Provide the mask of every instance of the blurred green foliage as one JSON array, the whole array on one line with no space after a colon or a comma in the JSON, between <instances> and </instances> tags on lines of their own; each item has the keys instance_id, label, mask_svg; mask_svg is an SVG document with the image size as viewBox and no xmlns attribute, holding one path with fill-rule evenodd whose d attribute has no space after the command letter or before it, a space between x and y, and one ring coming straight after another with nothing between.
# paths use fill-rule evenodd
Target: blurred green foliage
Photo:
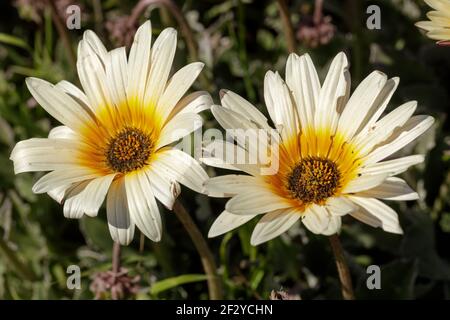
<instances>
[{"instance_id":1,"label":"blurred green foliage","mask_svg":"<svg viewBox=\"0 0 450 320\"><path fill-rule=\"evenodd\" d=\"M351 219L345 220L341 238L346 251L358 299L450 299L450 217L449 124L447 116L450 105L450 47L438 47L414 26L415 21L423 20L428 9L421 0L325 0L324 13L332 17L336 32L330 43L312 49L298 41L297 53L310 52L322 79L333 56L343 49L351 60L352 88L375 68L402 80L390 104L390 109L408 100L418 100L418 112L434 115L438 122L423 138L400 153L428 153L426 162L402 175L421 195L420 201L391 204L399 213L405 236L398 236L368 227ZM45 137L55 122L32 99L25 85L24 77L35 76L54 82L64 79L77 83L76 68L68 58L67 52L52 22L50 11L45 6L33 13L33 1L1 1L0 9L0 299L89 299L95 296L89 289L94 273L111 269L111 242L103 209L98 217L73 221L63 218L62 207L45 195L34 195L30 188L41 174L14 174L9 155L16 141L33 137ZM287 54L286 41L276 1L261 0L191 1L177 1L193 31L200 59L206 63L203 81L195 83L195 89L209 90L217 103L219 88L231 89L261 108L263 103L263 80L266 70L278 70L283 74ZM282 289L306 299L340 299L340 290L333 258L326 238L313 235L299 226L288 233L259 247L251 247L249 241L255 220L236 230L209 242L219 266L226 299L267 299L271 291ZM130 299L207 299L207 288L199 258L189 238L173 214L162 208L165 229L161 243L140 242L138 233L132 245L123 249L122 262L132 276L139 275L140 291ZM108 36L107 23L131 12L135 2L119 0L97 1L74 1L82 6L82 30L68 30L74 49L85 28L95 30L110 48L121 45ZM224 199L210 199L183 188L181 199L192 214L205 235L213 220L224 208ZM288 2L295 32L315 7L312 0L293 0ZM151 7L140 18L141 22L150 17L156 34L166 26L178 26L167 10ZM382 270L382 290L368 290L366 267L372 264L380 265ZM80 266L82 273L81 290L68 290L66 284L66 268L74 264ZM371 3L381 7L381 30L368 30L366 9ZM178 69L190 59L181 33L174 67ZM205 127L217 126L210 114L205 114ZM221 174L219 170L208 169L210 175Z\"/></svg>"}]
</instances>

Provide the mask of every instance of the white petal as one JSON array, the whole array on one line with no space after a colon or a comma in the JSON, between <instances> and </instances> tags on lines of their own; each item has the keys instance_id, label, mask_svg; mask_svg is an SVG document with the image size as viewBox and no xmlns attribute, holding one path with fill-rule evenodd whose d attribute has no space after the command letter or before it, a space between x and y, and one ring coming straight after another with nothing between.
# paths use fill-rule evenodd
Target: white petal
<instances>
[{"instance_id":1,"label":"white petal","mask_svg":"<svg viewBox=\"0 0 450 320\"><path fill-rule=\"evenodd\" d=\"M114 241L119 243L122 245L128 245L133 239L134 235L135 225L130 216L129 212L124 179L118 179L111 184L107 197L107 204L106 202L108 226L111 236Z\"/></svg>"},{"instance_id":2,"label":"white petal","mask_svg":"<svg viewBox=\"0 0 450 320\"><path fill-rule=\"evenodd\" d=\"M321 234L327 229L330 222L331 216L328 212L326 208L321 206L316 205L312 205L312 206L305 210L302 219L302 223L312 232L316 234Z\"/></svg>"},{"instance_id":3,"label":"white petal","mask_svg":"<svg viewBox=\"0 0 450 320\"><path fill-rule=\"evenodd\" d=\"M26 83L29 90L38 103L53 117L60 122L74 130L77 130L82 125L92 119L85 109L72 98L60 89L45 81L37 78L27 78Z\"/></svg>"},{"instance_id":4,"label":"white petal","mask_svg":"<svg viewBox=\"0 0 450 320\"><path fill-rule=\"evenodd\" d=\"M76 195L72 196L72 194L68 196L64 203L64 213L65 217L82 215L82 212L91 217L96 216L103 202L111 184L116 174L111 174L103 177L96 178L92 180L85 186L83 190Z\"/></svg>"},{"instance_id":5,"label":"white petal","mask_svg":"<svg viewBox=\"0 0 450 320\"><path fill-rule=\"evenodd\" d=\"M262 243L270 240L278 236L286 231L295 223L300 219L301 213L293 209L281 209L283 210L278 210L265 214L259 221L255 227L252 234L250 242L254 246L258 245Z\"/></svg>"},{"instance_id":6,"label":"white petal","mask_svg":"<svg viewBox=\"0 0 450 320\"><path fill-rule=\"evenodd\" d=\"M195 62L188 65L179 70L173 75L163 93L158 103L158 109L161 116L164 121L170 114L176 105L192 85L195 80L203 68L204 64L199 62Z\"/></svg>"},{"instance_id":7,"label":"white petal","mask_svg":"<svg viewBox=\"0 0 450 320\"><path fill-rule=\"evenodd\" d=\"M356 219L372 227L377 228L382 226L382 220L378 218L362 208L363 207L359 207L358 210L356 210L350 213L351 216Z\"/></svg>"},{"instance_id":8,"label":"white petal","mask_svg":"<svg viewBox=\"0 0 450 320\"><path fill-rule=\"evenodd\" d=\"M207 92L203 91L199 91L190 94L181 99L174 108L168 118L169 120L177 114L186 113L199 113L210 108L213 103L211 96Z\"/></svg>"},{"instance_id":9,"label":"white petal","mask_svg":"<svg viewBox=\"0 0 450 320\"><path fill-rule=\"evenodd\" d=\"M446 12L450 10L450 5L447 1L441 0L425 0L426 3L431 7L436 10Z\"/></svg>"},{"instance_id":10,"label":"white petal","mask_svg":"<svg viewBox=\"0 0 450 320\"><path fill-rule=\"evenodd\" d=\"M106 63L106 76L107 84L111 93L111 99L114 104L118 107L127 102L127 95L126 93L128 81L127 67L128 69L127 62L126 51L125 47L121 47L113 50L108 53L105 63Z\"/></svg>"},{"instance_id":11,"label":"white petal","mask_svg":"<svg viewBox=\"0 0 450 320\"><path fill-rule=\"evenodd\" d=\"M62 80L55 85L55 87L60 89L64 92L69 95L79 103L84 109L90 113L93 111L89 105L89 101L86 95L77 87L68 81Z\"/></svg>"},{"instance_id":12,"label":"white petal","mask_svg":"<svg viewBox=\"0 0 450 320\"><path fill-rule=\"evenodd\" d=\"M374 124L369 133L365 133L364 136L357 136L355 143L360 146L360 154L365 154L370 151L373 147L387 139L397 127L403 126L412 115L417 107L417 101L412 101L404 104L394 110L380 120Z\"/></svg>"},{"instance_id":13,"label":"white petal","mask_svg":"<svg viewBox=\"0 0 450 320\"><path fill-rule=\"evenodd\" d=\"M387 200L395 200L400 201L415 200L419 199L419 195L412 189L408 185L404 180L396 177L390 177L384 182L380 185L372 189L357 193L361 197L377 198Z\"/></svg>"},{"instance_id":14,"label":"white petal","mask_svg":"<svg viewBox=\"0 0 450 320\"><path fill-rule=\"evenodd\" d=\"M216 219L212 225L208 233L208 237L215 237L230 231L244 224L254 218L257 215L238 215L227 212L228 211L223 211Z\"/></svg>"},{"instance_id":15,"label":"white petal","mask_svg":"<svg viewBox=\"0 0 450 320\"><path fill-rule=\"evenodd\" d=\"M57 126L50 130L48 137L50 139L65 139L74 140L78 139L78 137L77 133L68 127L66 126Z\"/></svg>"},{"instance_id":16,"label":"white petal","mask_svg":"<svg viewBox=\"0 0 450 320\"><path fill-rule=\"evenodd\" d=\"M348 198L354 202L367 212L363 214L368 220L373 222L375 221L373 218L370 220L370 216L366 213L368 213L381 221L381 226L383 230L393 233L402 234L403 232L399 223L398 216L396 212L391 208L382 202L376 199L351 196ZM358 219L358 215L351 215Z\"/></svg>"},{"instance_id":17,"label":"white petal","mask_svg":"<svg viewBox=\"0 0 450 320\"><path fill-rule=\"evenodd\" d=\"M156 242L160 241L162 233L162 223L158 207L149 182L145 172L139 171L134 174L125 176L126 195L127 199L130 216L133 221L142 233L143 233L150 239Z\"/></svg>"},{"instance_id":18,"label":"white petal","mask_svg":"<svg viewBox=\"0 0 450 320\"><path fill-rule=\"evenodd\" d=\"M247 172L236 167L230 164L225 163L222 159L216 157L206 156L208 157L200 158L199 161L207 166L223 169L235 171L240 171Z\"/></svg>"},{"instance_id":19,"label":"white petal","mask_svg":"<svg viewBox=\"0 0 450 320\"><path fill-rule=\"evenodd\" d=\"M343 188L342 193L347 194L359 192L365 190L370 189L377 186L383 182L387 177L388 175L384 173L380 173L382 174L374 175L367 174L365 175L361 175L348 182L348 184Z\"/></svg>"},{"instance_id":20,"label":"white petal","mask_svg":"<svg viewBox=\"0 0 450 320\"><path fill-rule=\"evenodd\" d=\"M92 49L95 53L100 59L100 61L104 62L106 58L107 52L106 48L105 47L99 38L94 32L90 30L86 30L83 35L83 39Z\"/></svg>"},{"instance_id":21,"label":"white petal","mask_svg":"<svg viewBox=\"0 0 450 320\"><path fill-rule=\"evenodd\" d=\"M442 28L432 30L427 33L427 36L432 39L437 40L449 41L450 39L450 31L448 28L444 28L440 27Z\"/></svg>"},{"instance_id":22,"label":"white petal","mask_svg":"<svg viewBox=\"0 0 450 320\"><path fill-rule=\"evenodd\" d=\"M249 102L240 96L233 92L228 90L220 90L221 102L222 106L231 110L238 113L242 114L246 119L251 121L255 123L262 128L271 129L267 122L267 118L254 106Z\"/></svg>"},{"instance_id":23,"label":"white petal","mask_svg":"<svg viewBox=\"0 0 450 320\"><path fill-rule=\"evenodd\" d=\"M87 168L83 167L73 167L75 168L70 168L58 170L53 171L45 175L38 180L34 185L32 189L34 193L45 193L51 190L64 185L68 185L73 183L91 179L98 177L98 174Z\"/></svg>"},{"instance_id":24,"label":"white petal","mask_svg":"<svg viewBox=\"0 0 450 320\"><path fill-rule=\"evenodd\" d=\"M306 128L314 123L314 115L316 107L318 103L320 88L320 82L314 65L309 55L305 54L299 57L294 53L289 56L286 67L286 82L293 94L296 103L297 111L302 128Z\"/></svg>"},{"instance_id":25,"label":"white petal","mask_svg":"<svg viewBox=\"0 0 450 320\"><path fill-rule=\"evenodd\" d=\"M166 86L170 71L172 66L177 44L177 33L175 29L171 28L166 28L161 33L156 40L152 48L150 70L145 96L145 106L151 106L153 105L158 106L159 100Z\"/></svg>"},{"instance_id":26,"label":"white petal","mask_svg":"<svg viewBox=\"0 0 450 320\"><path fill-rule=\"evenodd\" d=\"M78 198L72 199L82 192L83 192L86 187L92 180L86 180L81 182L75 183L69 186L69 188L65 191L63 205L63 213L66 218L73 219L79 219L83 217L84 213L82 205L82 202L76 200Z\"/></svg>"},{"instance_id":27,"label":"white petal","mask_svg":"<svg viewBox=\"0 0 450 320\"><path fill-rule=\"evenodd\" d=\"M376 149L371 153L367 157L364 161L369 164L377 162L389 156L411 142L427 130L434 122L433 117L429 116L414 116L408 120L406 124L386 142L386 144Z\"/></svg>"},{"instance_id":28,"label":"white petal","mask_svg":"<svg viewBox=\"0 0 450 320\"><path fill-rule=\"evenodd\" d=\"M66 139L57 139L34 138L18 142L12 151L10 157L14 164L14 171L16 174L24 172L37 171L50 171L60 169L72 168L78 164L77 157L77 148L79 144L75 141Z\"/></svg>"},{"instance_id":29,"label":"white petal","mask_svg":"<svg viewBox=\"0 0 450 320\"><path fill-rule=\"evenodd\" d=\"M434 22L430 21L420 21L415 23L415 26L424 30L429 31L436 29L438 27Z\"/></svg>"},{"instance_id":30,"label":"white petal","mask_svg":"<svg viewBox=\"0 0 450 320\"><path fill-rule=\"evenodd\" d=\"M201 116L197 114L193 113L182 113L178 114L171 119L169 121L163 128L160 134L160 137L157 143L155 148L156 150L173 142L177 141L193 132L202 126L203 122Z\"/></svg>"},{"instance_id":31,"label":"white petal","mask_svg":"<svg viewBox=\"0 0 450 320\"><path fill-rule=\"evenodd\" d=\"M374 71L362 81L350 98L343 111L340 117L338 131L343 134L347 138L351 138L355 134L371 108L377 97L386 83L387 79L386 75L378 71Z\"/></svg>"},{"instance_id":32,"label":"white petal","mask_svg":"<svg viewBox=\"0 0 450 320\"><path fill-rule=\"evenodd\" d=\"M239 170L254 176L258 176L260 173L260 167L256 161L253 163L249 163L250 156L246 150L240 146L227 141L215 140L213 142L207 145L204 149L203 157L199 160L207 165L232 170Z\"/></svg>"},{"instance_id":33,"label":"white petal","mask_svg":"<svg viewBox=\"0 0 450 320\"><path fill-rule=\"evenodd\" d=\"M56 201L61 204L64 199L66 192L67 189L70 188L71 185L63 185L49 191L48 194L50 197Z\"/></svg>"},{"instance_id":34,"label":"white petal","mask_svg":"<svg viewBox=\"0 0 450 320\"><path fill-rule=\"evenodd\" d=\"M224 129L229 130L237 130L258 129L257 125L249 120L243 117L240 113L230 109L217 105L211 106L211 110L215 118Z\"/></svg>"},{"instance_id":35,"label":"white petal","mask_svg":"<svg viewBox=\"0 0 450 320\"><path fill-rule=\"evenodd\" d=\"M365 133L369 132L372 127L375 123L378 120L385 110L392 96L396 90L399 84L399 77L395 77L388 80L385 84L382 90L381 90L376 98L357 132L357 133L362 135Z\"/></svg>"},{"instance_id":36,"label":"white petal","mask_svg":"<svg viewBox=\"0 0 450 320\"><path fill-rule=\"evenodd\" d=\"M450 18L450 5L446 2L447 6L446 10L440 11L433 11L427 12L427 17L432 21L438 26L445 29L447 26L448 28L448 22Z\"/></svg>"},{"instance_id":37,"label":"white petal","mask_svg":"<svg viewBox=\"0 0 450 320\"><path fill-rule=\"evenodd\" d=\"M245 193L238 194L229 200L224 208L229 212L235 214L252 215L265 213L276 210L280 209L284 209L290 207L291 205L287 200L275 194L266 188L258 186L252 186L254 187L249 187Z\"/></svg>"},{"instance_id":38,"label":"white petal","mask_svg":"<svg viewBox=\"0 0 450 320\"><path fill-rule=\"evenodd\" d=\"M249 157L245 159L237 158L236 159L244 163L256 164L262 161L265 154L267 156L269 149L269 143L272 137L268 136L273 133L264 129L259 129L254 122L244 118L242 115L230 109L215 105L214 104L211 108L213 115L222 127L227 130L226 133L229 137L235 140L239 146L248 151Z\"/></svg>"},{"instance_id":39,"label":"white petal","mask_svg":"<svg viewBox=\"0 0 450 320\"><path fill-rule=\"evenodd\" d=\"M418 164L423 162L425 157L422 155L412 155L409 156L391 160L370 164L362 167L360 171L361 174L370 174L375 175L385 173L391 176L399 174L407 170L410 166Z\"/></svg>"},{"instance_id":40,"label":"white petal","mask_svg":"<svg viewBox=\"0 0 450 320\"><path fill-rule=\"evenodd\" d=\"M331 215L342 216L348 214L357 209L357 206L354 205L353 202L344 197L339 197L337 198L332 198L327 201L326 206L328 210Z\"/></svg>"},{"instance_id":41,"label":"white petal","mask_svg":"<svg viewBox=\"0 0 450 320\"><path fill-rule=\"evenodd\" d=\"M278 73L274 73L269 70L266 74L264 81L264 97L267 109L275 125L282 126L282 130L281 134L283 138L287 140L290 137L297 134L299 130L299 122L297 112L292 103L288 88Z\"/></svg>"},{"instance_id":42,"label":"white petal","mask_svg":"<svg viewBox=\"0 0 450 320\"><path fill-rule=\"evenodd\" d=\"M174 183L176 188L176 189L180 189L178 184L179 183L164 175L164 172L159 172L158 167L150 166L146 169L146 173L152 189L153 193L158 200L168 209L172 210L175 201L178 195L172 192L172 187Z\"/></svg>"},{"instance_id":43,"label":"white petal","mask_svg":"<svg viewBox=\"0 0 450 320\"><path fill-rule=\"evenodd\" d=\"M338 117L337 108L339 99L346 96L348 84L348 79L345 74L347 72L348 64L346 56L342 51L336 56L332 62L323 85L320 91L318 104L314 114L315 125L317 129L330 128L333 133L338 123Z\"/></svg>"},{"instance_id":44,"label":"white petal","mask_svg":"<svg viewBox=\"0 0 450 320\"><path fill-rule=\"evenodd\" d=\"M130 103L142 103L144 100L145 92L150 68L151 46L152 29L150 20L147 20L144 24L140 26L135 35L133 43L130 50L128 64L128 76L127 93Z\"/></svg>"},{"instance_id":45,"label":"white petal","mask_svg":"<svg viewBox=\"0 0 450 320\"><path fill-rule=\"evenodd\" d=\"M107 84L104 66L98 55L93 50L83 39L79 44L78 49L78 56L77 65L78 75L82 86L89 100L89 104L93 110L97 110L99 107L110 106L110 93Z\"/></svg>"},{"instance_id":46,"label":"white petal","mask_svg":"<svg viewBox=\"0 0 450 320\"><path fill-rule=\"evenodd\" d=\"M329 236L337 233L340 231L342 222L340 216L331 216L330 215L328 224L327 226L322 232L323 235L325 235Z\"/></svg>"},{"instance_id":47,"label":"white petal","mask_svg":"<svg viewBox=\"0 0 450 320\"><path fill-rule=\"evenodd\" d=\"M246 192L247 188L248 188L254 185L261 185L262 182L254 177L245 175L224 175L222 176L215 177L208 179L205 183L205 190L208 196L215 197L231 197L237 194Z\"/></svg>"},{"instance_id":48,"label":"white petal","mask_svg":"<svg viewBox=\"0 0 450 320\"><path fill-rule=\"evenodd\" d=\"M177 181L195 191L201 193L203 189L203 184L209 177L199 163L189 155L182 151L175 149L171 149L158 152L155 159L151 163L152 168L160 173L172 181Z\"/></svg>"}]
</instances>

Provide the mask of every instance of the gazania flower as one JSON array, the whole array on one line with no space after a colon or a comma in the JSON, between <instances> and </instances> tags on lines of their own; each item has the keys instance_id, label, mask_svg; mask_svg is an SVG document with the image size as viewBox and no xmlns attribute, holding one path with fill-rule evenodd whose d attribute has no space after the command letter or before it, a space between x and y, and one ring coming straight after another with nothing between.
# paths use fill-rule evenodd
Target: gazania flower
<instances>
[{"instance_id":1,"label":"gazania flower","mask_svg":"<svg viewBox=\"0 0 450 320\"><path fill-rule=\"evenodd\" d=\"M365 78L349 99L350 83L346 54L340 53L333 60L325 80L321 86L313 63L307 54L300 57L294 54L290 54L286 68L286 82L276 73L269 71L265 76L264 93L266 106L279 135L279 153L271 156L271 161L279 161L276 174L262 175L262 163L227 163L225 157L230 149L250 159L255 146L251 144L249 129L269 129L266 118L246 100L229 91L224 92L221 100L222 106L213 106L211 110L219 123L226 129L247 129L234 131L235 143L215 141L206 148L212 155L202 160L207 164L242 171L246 173L221 176L209 179L204 188L211 196L232 197L226 204L226 210L219 216L210 229L209 236L216 236L239 226L260 214L264 214L257 224L251 238L251 244L257 245L281 234L299 220L313 233L328 235L338 232L341 226L341 217L348 214L367 224L394 233L403 233L396 212L380 200L413 200L419 197L402 179L394 176L423 161L423 154L385 160L390 156L416 138L431 126L434 120L429 116L413 116L417 103L413 101L405 103L385 116L381 117L399 82L398 78L389 79L381 72L375 71ZM258 141L258 148L264 145L265 141Z\"/></svg>"},{"instance_id":2,"label":"gazania flower","mask_svg":"<svg viewBox=\"0 0 450 320\"><path fill-rule=\"evenodd\" d=\"M25 81L33 96L45 110L63 125L52 129L47 138L35 138L19 142L15 147L11 155L16 173L35 171L51 171L38 180L33 187L34 193L47 193L60 203L64 203L64 215L69 218L80 218L84 215L96 216L105 198L109 228L114 241L127 245L132 239L136 225L152 241L159 241L162 233L161 219L156 200L171 209L179 190L179 182L194 190L200 191L207 175L198 162L182 151L168 146L201 125L201 118L197 113L210 106L210 95L199 92L183 97L202 69L203 63L192 63L179 70L168 80L176 49L177 35L173 28L164 29L151 47L151 25L149 20L137 31L128 59L125 48L118 48L108 52L93 31L86 31L83 40L79 43L77 69L84 92L64 80L55 85L40 79L29 78Z\"/></svg>"},{"instance_id":3,"label":"gazania flower","mask_svg":"<svg viewBox=\"0 0 450 320\"><path fill-rule=\"evenodd\" d=\"M421 21L415 24L420 28L425 30L428 37L435 40L438 40L438 44L445 45L450 45L450 0L425 0L426 3L436 11L427 12L427 16L431 21Z\"/></svg>"}]
</instances>

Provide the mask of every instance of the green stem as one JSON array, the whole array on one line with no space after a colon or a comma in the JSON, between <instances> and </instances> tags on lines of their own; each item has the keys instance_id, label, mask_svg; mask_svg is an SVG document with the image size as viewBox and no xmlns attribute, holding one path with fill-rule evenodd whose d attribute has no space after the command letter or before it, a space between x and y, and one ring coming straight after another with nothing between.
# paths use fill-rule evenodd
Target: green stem
<instances>
[{"instance_id":1,"label":"green stem","mask_svg":"<svg viewBox=\"0 0 450 320\"><path fill-rule=\"evenodd\" d=\"M218 300L222 299L222 288L220 280L217 274L217 268L212 254L205 239L189 214L179 200L177 200L174 205L173 210L188 233L196 249L200 256L203 267L207 277L209 295L211 300Z\"/></svg>"}]
</instances>

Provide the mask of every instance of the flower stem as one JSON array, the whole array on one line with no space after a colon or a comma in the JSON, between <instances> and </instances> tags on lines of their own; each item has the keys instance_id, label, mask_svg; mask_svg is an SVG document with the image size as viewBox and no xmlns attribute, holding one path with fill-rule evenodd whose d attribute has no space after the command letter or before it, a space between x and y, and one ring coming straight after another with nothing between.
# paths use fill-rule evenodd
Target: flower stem
<instances>
[{"instance_id":1,"label":"flower stem","mask_svg":"<svg viewBox=\"0 0 450 320\"><path fill-rule=\"evenodd\" d=\"M329 236L330 243L332 248L336 263L337 269L339 276L341 284L342 295L344 300L355 300L353 289L351 278L347 263L346 263L343 250L341 243L337 234Z\"/></svg>"},{"instance_id":2,"label":"flower stem","mask_svg":"<svg viewBox=\"0 0 450 320\"><path fill-rule=\"evenodd\" d=\"M120 262L121 258L121 246L118 242L114 242L112 252L112 265L113 279L114 285L116 282L116 278L120 272L121 264ZM119 297L115 291L111 289L111 295L112 299L117 300L119 299Z\"/></svg>"},{"instance_id":3,"label":"flower stem","mask_svg":"<svg viewBox=\"0 0 450 320\"><path fill-rule=\"evenodd\" d=\"M197 226L195 224L191 217L179 200L177 200L174 205L173 209L178 218L188 233L194 244L200 256L203 267L207 277L209 295L211 300L218 300L222 299L222 289L220 280L217 274L217 268L212 254L205 240Z\"/></svg>"},{"instance_id":4,"label":"flower stem","mask_svg":"<svg viewBox=\"0 0 450 320\"><path fill-rule=\"evenodd\" d=\"M115 242L114 242L113 246L112 259L112 270L115 274L119 273L120 269L121 248L121 246L119 243Z\"/></svg>"},{"instance_id":5,"label":"flower stem","mask_svg":"<svg viewBox=\"0 0 450 320\"><path fill-rule=\"evenodd\" d=\"M293 29L292 24L290 18L289 9L285 0L277 0L278 9L279 9L283 27L286 38L287 47L290 54L291 53L295 52L296 48L296 43Z\"/></svg>"},{"instance_id":6,"label":"flower stem","mask_svg":"<svg viewBox=\"0 0 450 320\"><path fill-rule=\"evenodd\" d=\"M68 54L69 62L74 65L76 64L76 57L75 52L71 44L70 37L64 24L58 12L55 2L55 0L48 0L49 5L51 10L53 21L55 25L59 35L60 36Z\"/></svg>"}]
</instances>

